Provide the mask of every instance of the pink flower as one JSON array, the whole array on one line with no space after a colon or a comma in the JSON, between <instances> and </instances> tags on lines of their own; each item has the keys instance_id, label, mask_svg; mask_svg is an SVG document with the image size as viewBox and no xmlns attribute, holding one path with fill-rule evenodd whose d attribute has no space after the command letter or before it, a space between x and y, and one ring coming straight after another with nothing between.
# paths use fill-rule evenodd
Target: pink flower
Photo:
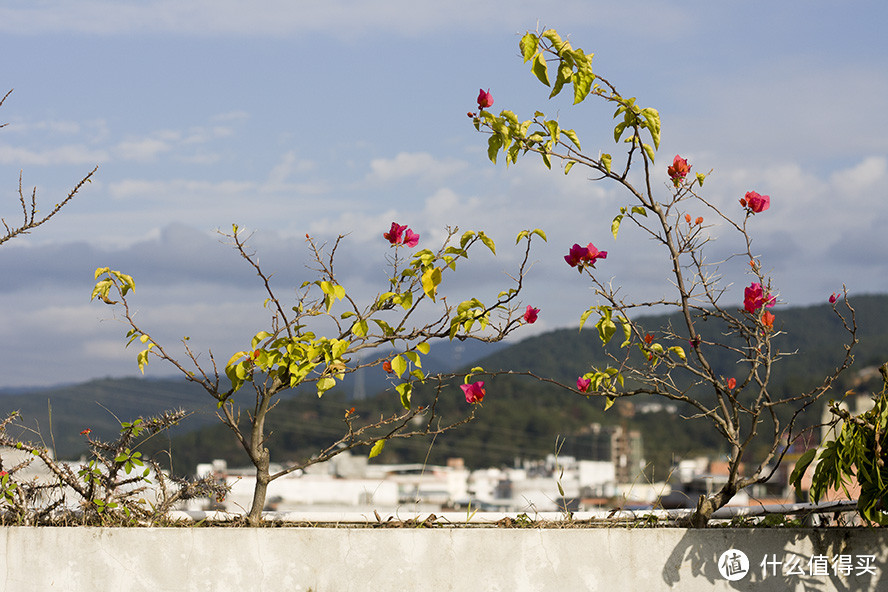
<instances>
[{"instance_id":1,"label":"pink flower","mask_svg":"<svg viewBox=\"0 0 888 592\"><path fill-rule=\"evenodd\" d=\"M575 244L571 247L569 254L564 257L565 261L572 267L579 267L581 271L586 264L594 268L595 262L599 259L605 259L607 256L607 252L598 250L591 242L585 247Z\"/></svg>"},{"instance_id":2,"label":"pink flower","mask_svg":"<svg viewBox=\"0 0 888 592\"><path fill-rule=\"evenodd\" d=\"M411 229L407 228L404 234L404 244L409 247L415 247L419 240L419 234L413 232Z\"/></svg>"},{"instance_id":3,"label":"pink flower","mask_svg":"<svg viewBox=\"0 0 888 592\"><path fill-rule=\"evenodd\" d=\"M769 293L765 295L763 288L760 283L752 283L749 287L745 288L744 295L744 307L747 312L753 313L764 307L773 307L777 299Z\"/></svg>"},{"instance_id":4,"label":"pink flower","mask_svg":"<svg viewBox=\"0 0 888 592\"><path fill-rule=\"evenodd\" d=\"M831 304L835 304L837 301L839 296L835 293L831 293L833 294L829 297L829 303Z\"/></svg>"},{"instance_id":5,"label":"pink flower","mask_svg":"<svg viewBox=\"0 0 888 592\"><path fill-rule=\"evenodd\" d=\"M736 386L736 379L732 377L727 380L727 386L729 390L733 390Z\"/></svg>"},{"instance_id":6,"label":"pink flower","mask_svg":"<svg viewBox=\"0 0 888 592\"><path fill-rule=\"evenodd\" d=\"M529 324L535 323L538 317L539 309L528 305L526 310L523 316L524 320Z\"/></svg>"},{"instance_id":7,"label":"pink flower","mask_svg":"<svg viewBox=\"0 0 888 592\"><path fill-rule=\"evenodd\" d=\"M484 386L484 381L478 381L471 384L464 384L460 386L464 393L467 402L472 404L481 403L486 393Z\"/></svg>"},{"instance_id":8,"label":"pink flower","mask_svg":"<svg viewBox=\"0 0 888 592\"><path fill-rule=\"evenodd\" d=\"M482 110L490 107L493 105L494 101L488 89L486 92L481 88L477 99L478 107Z\"/></svg>"},{"instance_id":9,"label":"pink flower","mask_svg":"<svg viewBox=\"0 0 888 592\"><path fill-rule=\"evenodd\" d=\"M744 198L740 200L741 206L745 207L752 213L759 213L769 208L770 204L770 197L766 195L761 195L756 192L752 191L746 193Z\"/></svg>"},{"instance_id":10,"label":"pink flower","mask_svg":"<svg viewBox=\"0 0 888 592\"><path fill-rule=\"evenodd\" d=\"M591 379L584 378L582 377L578 377L576 382L577 388L580 392L584 393L588 392L591 385Z\"/></svg>"},{"instance_id":11,"label":"pink flower","mask_svg":"<svg viewBox=\"0 0 888 592\"><path fill-rule=\"evenodd\" d=\"M419 235L415 233L405 225L399 225L394 221L389 232L384 233L383 237L393 245L402 244L412 248L418 243Z\"/></svg>"},{"instance_id":12,"label":"pink flower","mask_svg":"<svg viewBox=\"0 0 888 592\"><path fill-rule=\"evenodd\" d=\"M676 154L672 165L667 168L667 173L672 180L675 187L678 187L681 182L687 175L690 171L691 166L687 162L686 160L677 155Z\"/></svg>"}]
</instances>

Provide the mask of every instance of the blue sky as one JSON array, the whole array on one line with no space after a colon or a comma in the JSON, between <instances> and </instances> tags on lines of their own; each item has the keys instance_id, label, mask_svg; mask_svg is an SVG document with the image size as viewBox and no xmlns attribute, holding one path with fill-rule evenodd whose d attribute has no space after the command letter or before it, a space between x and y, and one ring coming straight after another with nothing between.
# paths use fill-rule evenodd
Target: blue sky
<instances>
[{"instance_id":1,"label":"blue sky","mask_svg":"<svg viewBox=\"0 0 888 592\"><path fill-rule=\"evenodd\" d=\"M509 283L504 274L515 265L514 235L523 228L542 227L550 242L537 250L524 301L542 309L540 320L521 335L577 324L580 313L594 301L588 284L560 259L573 242L592 242L611 254L598 273L622 286L627 297L657 298L664 290L664 254L642 237L625 232L616 243L609 233L610 219L628 199L615 188L545 169L532 157L509 168L487 162L483 138L466 117L481 87L492 90L495 111L508 107L526 119L538 108L577 130L588 152L613 151L611 108L552 100L518 57L517 40L526 29L552 26L595 57L594 69L643 105L660 109L664 135L657 159L665 192L665 166L680 152L699 171L714 170L704 186L707 197L728 209L749 189L772 196L772 208L754 220L755 245L785 304L818 304L846 283L852 293L888 292L886 188L888 184L888 43L881 28L888 19L885 3L767 2L575 2L275 1L259 3L220 0L196 2L92 0L75 3L7 1L0 9L0 89L15 89L0 111L0 201L0 217L16 223L18 175L47 209L93 166L100 166L94 181L48 225L0 248L0 386L41 385L136 373L135 352L123 349L125 329L109 308L88 302L94 268L107 265L134 275L140 322L160 340L173 344L184 335L224 360L266 325L256 278L215 233L236 223L254 232L253 246L283 292L308 277L305 232L326 240L348 233L340 251L339 279L358 296L384 289L384 232L394 219L420 232L426 246L441 238L445 225L486 230L500 245L498 258L479 257L462 270L452 289L489 299ZM730 263L720 269L740 302L748 278ZM723 236L711 249L712 261L724 258L738 247ZM171 371L154 362L147 374L160 377Z\"/></svg>"}]
</instances>

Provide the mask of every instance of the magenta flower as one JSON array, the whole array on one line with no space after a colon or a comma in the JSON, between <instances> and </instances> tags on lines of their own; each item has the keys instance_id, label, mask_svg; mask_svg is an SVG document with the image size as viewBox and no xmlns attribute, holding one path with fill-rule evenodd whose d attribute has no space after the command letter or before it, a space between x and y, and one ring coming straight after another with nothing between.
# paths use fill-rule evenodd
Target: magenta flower
<instances>
[{"instance_id":1,"label":"magenta flower","mask_svg":"<svg viewBox=\"0 0 888 592\"><path fill-rule=\"evenodd\" d=\"M744 307L747 312L753 313L765 307L773 307L777 299L768 293L765 293L761 283L752 283L749 287L745 288L744 295Z\"/></svg>"},{"instance_id":2,"label":"magenta flower","mask_svg":"<svg viewBox=\"0 0 888 592\"><path fill-rule=\"evenodd\" d=\"M752 191L746 193L744 198L740 200L741 206L745 207L752 213L759 213L769 208L770 204L770 197L766 195L761 195L756 192Z\"/></svg>"},{"instance_id":3,"label":"magenta flower","mask_svg":"<svg viewBox=\"0 0 888 592\"><path fill-rule=\"evenodd\" d=\"M488 89L486 92L481 88L477 100L478 106L480 110L491 107L493 105L494 101Z\"/></svg>"},{"instance_id":4,"label":"magenta flower","mask_svg":"<svg viewBox=\"0 0 888 592\"><path fill-rule=\"evenodd\" d=\"M523 316L524 320L529 324L535 323L538 317L539 309L528 305L526 310Z\"/></svg>"},{"instance_id":5,"label":"magenta flower","mask_svg":"<svg viewBox=\"0 0 888 592\"><path fill-rule=\"evenodd\" d=\"M675 187L678 187L681 182L687 175L690 171L691 166L687 163L686 159L681 158L679 155L676 155L672 164L667 168L667 172Z\"/></svg>"},{"instance_id":6,"label":"magenta flower","mask_svg":"<svg viewBox=\"0 0 888 592\"><path fill-rule=\"evenodd\" d=\"M568 255L564 257L565 261L572 267L579 267L581 271L587 264L594 268L595 262L599 259L605 259L607 256L607 252L598 250L591 242L585 248L575 243L571 248Z\"/></svg>"},{"instance_id":7,"label":"magenta flower","mask_svg":"<svg viewBox=\"0 0 888 592\"><path fill-rule=\"evenodd\" d=\"M404 244L409 247L415 247L420 239L419 234L413 232L411 229L407 228L404 233Z\"/></svg>"},{"instance_id":8,"label":"magenta flower","mask_svg":"<svg viewBox=\"0 0 888 592\"><path fill-rule=\"evenodd\" d=\"M472 404L481 403L486 393L484 386L484 381L478 381L471 384L464 384L460 386L464 393L467 402Z\"/></svg>"},{"instance_id":9,"label":"magenta flower","mask_svg":"<svg viewBox=\"0 0 888 592\"><path fill-rule=\"evenodd\" d=\"M591 379L584 378L582 377L578 377L576 382L577 388L580 392L584 393L588 392L591 385Z\"/></svg>"},{"instance_id":10,"label":"magenta flower","mask_svg":"<svg viewBox=\"0 0 888 592\"><path fill-rule=\"evenodd\" d=\"M419 235L415 233L405 225L399 225L394 221L389 232L384 233L383 237L393 245L404 244L409 247L414 247L418 243Z\"/></svg>"},{"instance_id":11,"label":"magenta flower","mask_svg":"<svg viewBox=\"0 0 888 592\"><path fill-rule=\"evenodd\" d=\"M833 294L829 297L829 303L831 304L835 304L837 301L839 296L835 293L831 293Z\"/></svg>"}]
</instances>

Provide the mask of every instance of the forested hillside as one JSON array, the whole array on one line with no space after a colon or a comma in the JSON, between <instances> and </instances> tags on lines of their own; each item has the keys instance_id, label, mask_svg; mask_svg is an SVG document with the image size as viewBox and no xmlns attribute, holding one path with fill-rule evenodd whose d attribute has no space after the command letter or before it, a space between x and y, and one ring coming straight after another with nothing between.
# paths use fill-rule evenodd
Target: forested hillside
<instances>
[{"instance_id":1,"label":"forested hillside","mask_svg":"<svg viewBox=\"0 0 888 592\"><path fill-rule=\"evenodd\" d=\"M570 454L584 449L581 431L592 422L623 424L643 430L647 458L657 464L656 475L663 475L674 456L717 451L722 443L706 421L686 421L664 412L632 415L616 406L605 412L603 401L594 397L587 399L524 376L499 376L486 381L487 394L474 422L431 441L414 440L390 443L379 458L384 462L400 461L441 463L451 456L462 456L470 467L510 464L518 457L539 458L554 452L556 435L568 438L561 453ZM169 439L155 439L150 448L170 448L177 473L192 471L195 463L222 457L235 464L246 464L246 459L224 427L215 424L213 402L204 392L182 381L160 381L133 379L106 379L66 388L31 391L20 395L0 397L3 412L20 409L30 426L37 420L45 442L50 443L47 401L52 407L52 434L59 456L76 456L80 450L80 430L89 427L108 436L116 424L112 413L124 420L178 406L196 411ZM398 407L398 397L388 391L359 401L351 400L352 391L330 391L322 399L307 391L286 399L272 412L270 446L274 461L299 460L337 439L344 431L343 412L353 406L362 417L377 417ZM787 333L775 341L782 351L795 353L775 364L771 383L774 394L793 393L812 387L842 358L844 333L827 304L802 308L775 308L776 328ZM606 361L596 330L591 326L581 332L576 329L559 330L528 339L474 362L467 356L464 361L491 370L528 370L572 384L577 376ZM854 369L844 377L835 397L853 384L856 370L888 361L888 296L859 296L852 299L859 320L859 342ZM456 383L444 389L437 411L445 418L455 418L469 410ZM714 347L705 351L716 368L727 377L733 374L735 361ZM643 323L646 330L657 333L670 324L680 327L675 316L647 317ZM703 330L706 339L717 337L721 328L713 325ZM386 381L381 368L378 376L366 381L367 386ZM248 406L249 387L237 395ZM414 401L429 397L429 392L417 392Z\"/></svg>"}]
</instances>

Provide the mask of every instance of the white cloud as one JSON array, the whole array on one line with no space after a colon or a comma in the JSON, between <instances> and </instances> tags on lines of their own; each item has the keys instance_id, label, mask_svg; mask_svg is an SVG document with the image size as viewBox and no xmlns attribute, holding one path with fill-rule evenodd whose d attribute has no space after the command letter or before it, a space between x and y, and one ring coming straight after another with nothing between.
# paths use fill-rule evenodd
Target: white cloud
<instances>
[{"instance_id":1,"label":"white cloud","mask_svg":"<svg viewBox=\"0 0 888 592\"><path fill-rule=\"evenodd\" d=\"M173 200L181 200L185 195L190 199L198 199L217 198L221 196L229 196L248 195L256 190L256 185L250 182L228 181L213 182L182 179L166 181L154 181L133 179L109 183L108 191L114 199L130 199L147 197L166 201Z\"/></svg>"},{"instance_id":2,"label":"white cloud","mask_svg":"<svg viewBox=\"0 0 888 592\"><path fill-rule=\"evenodd\" d=\"M36 165L44 166L55 165L94 165L107 161L110 157L106 151L93 149L81 144L74 144L39 150L34 150L0 143L0 163L17 166Z\"/></svg>"},{"instance_id":3,"label":"white cloud","mask_svg":"<svg viewBox=\"0 0 888 592\"><path fill-rule=\"evenodd\" d=\"M370 164L371 170L369 179L376 181L389 182L409 177L417 177L434 180L442 180L467 168L467 163L456 159L450 158L439 159L426 152L413 153L401 152L391 159L380 158L372 160Z\"/></svg>"},{"instance_id":4,"label":"white cloud","mask_svg":"<svg viewBox=\"0 0 888 592\"><path fill-rule=\"evenodd\" d=\"M118 144L114 150L116 155L120 158L126 160L149 161L154 159L160 154L171 150L170 143L157 138L147 138L145 139L124 141Z\"/></svg>"}]
</instances>

